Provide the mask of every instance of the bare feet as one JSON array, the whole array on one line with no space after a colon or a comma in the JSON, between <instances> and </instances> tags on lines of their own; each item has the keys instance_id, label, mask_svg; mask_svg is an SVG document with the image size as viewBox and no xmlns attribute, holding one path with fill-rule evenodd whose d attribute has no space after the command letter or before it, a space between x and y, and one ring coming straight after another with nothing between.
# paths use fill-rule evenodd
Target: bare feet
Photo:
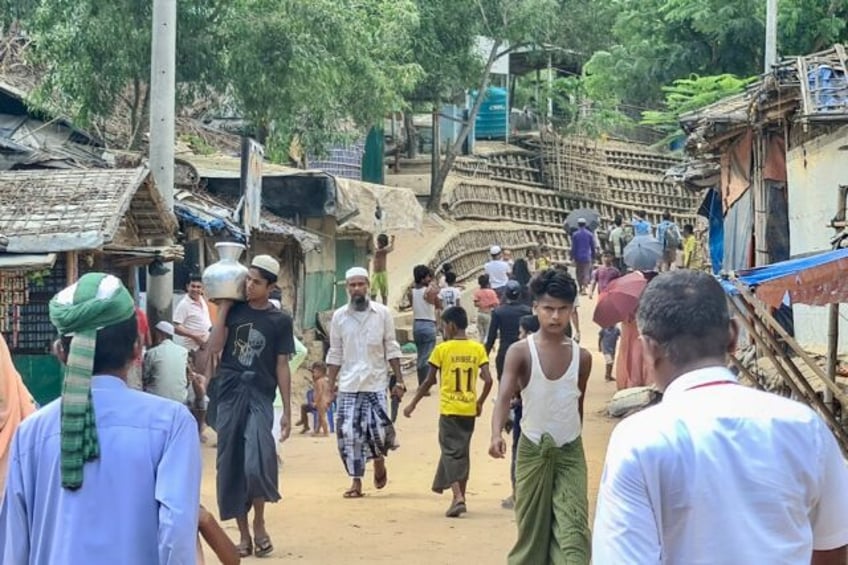
<instances>
[{"instance_id":1,"label":"bare feet","mask_svg":"<svg viewBox=\"0 0 848 565\"><path fill-rule=\"evenodd\" d=\"M385 464L385 460L382 458L374 460L374 487L379 490L385 487L388 479L387 474L387 470Z\"/></svg>"}]
</instances>

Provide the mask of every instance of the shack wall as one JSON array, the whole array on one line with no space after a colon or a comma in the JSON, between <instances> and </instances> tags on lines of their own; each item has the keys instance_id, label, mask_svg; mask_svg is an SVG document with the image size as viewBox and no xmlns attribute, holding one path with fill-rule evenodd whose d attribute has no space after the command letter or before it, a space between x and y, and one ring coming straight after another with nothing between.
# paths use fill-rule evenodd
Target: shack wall
<instances>
[{"instance_id":1,"label":"shack wall","mask_svg":"<svg viewBox=\"0 0 848 565\"><path fill-rule=\"evenodd\" d=\"M790 252L792 256L831 249L830 239L835 233L829 225L837 210L838 185L848 183L844 166L848 153L839 149L848 143L848 126L831 134L815 138L795 146L787 153L788 201L790 232ZM803 347L816 351L827 351L828 307L793 306L796 338ZM840 307L840 353L848 351L848 304Z\"/></svg>"}]
</instances>

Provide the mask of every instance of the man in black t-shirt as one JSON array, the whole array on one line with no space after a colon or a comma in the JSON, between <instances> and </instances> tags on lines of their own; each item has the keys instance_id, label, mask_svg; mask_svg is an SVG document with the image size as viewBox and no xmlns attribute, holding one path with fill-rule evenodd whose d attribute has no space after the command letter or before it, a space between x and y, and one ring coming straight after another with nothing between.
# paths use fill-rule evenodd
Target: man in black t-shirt
<instances>
[{"instance_id":1,"label":"man in black t-shirt","mask_svg":"<svg viewBox=\"0 0 848 565\"><path fill-rule=\"evenodd\" d=\"M523 316L532 315L531 307L520 302L522 287L517 281L510 280L505 287L505 303L492 311L489 330L485 345L486 351L488 355L493 348L496 340L499 340L498 352L496 358L497 379L500 380L503 369L505 356L509 346L518 341L520 320Z\"/></svg>"},{"instance_id":2,"label":"man in black t-shirt","mask_svg":"<svg viewBox=\"0 0 848 565\"><path fill-rule=\"evenodd\" d=\"M209 341L212 354L222 353L219 369L209 388L211 424L218 434L217 455L217 496L221 520L236 518L240 532L239 554L244 558L254 552L259 557L269 555L274 549L265 527L264 504L280 500L277 482L278 464L272 431L275 388L279 387L285 411L280 422L282 442L289 437L291 426L290 394L291 378L288 360L295 350L291 316L279 310L268 300L277 280L280 265L272 256L260 255L253 259L247 275L245 291L247 302L219 301L218 314ZM254 510L253 539L248 526L247 515L251 504Z\"/></svg>"}]
</instances>

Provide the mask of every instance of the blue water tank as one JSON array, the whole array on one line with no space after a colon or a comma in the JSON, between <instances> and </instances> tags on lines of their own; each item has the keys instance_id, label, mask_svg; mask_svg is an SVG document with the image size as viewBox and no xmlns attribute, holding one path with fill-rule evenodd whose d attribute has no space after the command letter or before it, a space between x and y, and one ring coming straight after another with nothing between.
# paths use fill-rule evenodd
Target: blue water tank
<instances>
[{"instance_id":1,"label":"blue water tank","mask_svg":"<svg viewBox=\"0 0 848 565\"><path fill-rule=\"evenodd\" d=\"M481 106L475 121L475 139L505 140L507 136L508 126L508 93L506 89L497 87L489 87L486 92L486 96Z\"/></svg>"}]
</instances>

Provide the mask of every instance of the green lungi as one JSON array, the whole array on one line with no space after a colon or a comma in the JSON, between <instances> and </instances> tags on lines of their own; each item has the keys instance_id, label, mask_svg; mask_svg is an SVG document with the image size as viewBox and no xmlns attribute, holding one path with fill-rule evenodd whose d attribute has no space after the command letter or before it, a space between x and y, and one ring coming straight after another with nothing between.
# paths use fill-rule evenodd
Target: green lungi
<instances>
[{"instance_id":1,"label":"green lungi","mask_svg":"<svg viewBox=\"0 0 848 565\"><path fill-rule=\"evenodd\" d=\"M538 446L522 435L519 441L516 466L515 507L518 538L508 557L508 565L588 565L590 561L591 545L588 521L587 468L581 438L557 448L551 436L544 434Z\"/></svg>"}]
</instances>

